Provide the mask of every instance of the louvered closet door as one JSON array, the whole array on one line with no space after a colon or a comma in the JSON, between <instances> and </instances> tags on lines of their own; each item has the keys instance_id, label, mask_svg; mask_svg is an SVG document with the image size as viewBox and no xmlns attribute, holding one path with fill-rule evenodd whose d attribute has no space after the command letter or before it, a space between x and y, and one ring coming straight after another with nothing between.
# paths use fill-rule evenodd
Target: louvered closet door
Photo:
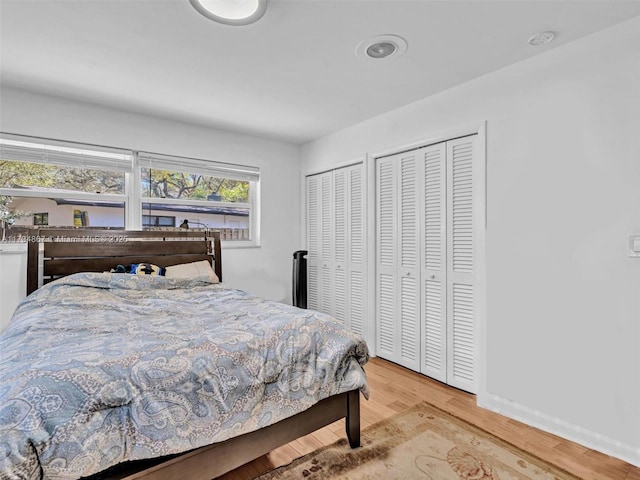
<instances>
[{"instance_id":1,"label":"louvered closet door","mask_svg":"<svg viewBox=\"0 0 640 480\"><path fill-rule=\"evenodd\" d=\"M365 335L364 313L366 304L365 299L366 286L365 281L365 266L364 211L363 165L359 164L346 169L347 183L347 233L346 237L347 249L347 273L348 277L347 294L347 326L353 331L361 335Z\"/></svg>"},{"instance_id":2,"label":"louvered closet door","mask_svg":"<svg viewBox=\"0 0 640 480\"><path fill-rule=\"evenodd\" d=\"M400 206L398 231L400 235L400 290L399 294L400 302L400 364L419 371L421 354L420 327L420 292L419 209L416 199L418 191L418 152L409 152L402 155L399 162L400 174Z\"/></svg>"},{"instance_id":3,"label":"louvered closet door","mask_svg":"<svg viewBox=\"0 0 640 480\"><path fill-rule=\"evenodd\" d=\"M376 308L377 340L377 351L379 356L393 361L397 361L397 347L399 343L397 331L398 306L397 269L397 228L398 180L396 172L395 158L376 159L376 182L377 202L376 206L377 254Z\"/></svg>"},{"instance_id":4,"label":"louvered closet door","mask_svg":"<svg viewBox=\"0 0 640 480\"><path fill-rule=\"evenodd\" d=\"M421 186L423 190L419 192L418 198L422 199L421 224L422 229L420 233L424 250L421 273L422 355L420 372L443 382L447 382L446 278L446 197L445 193L446 177L446 148L444 143L419 149L419 157Z\"/></svg>"},{"instance_id":5,"label":"louvered closet door","mask_svg":"<svg viewBox=\"0 0 640 480\"><path fill-rule=\"evenodd\" d=\"M320 298L319 293L320 283L320 244L321 236L320 234L321 220L320 176L307 176L306 183L307 231L307 308L320 311Z\"/></svg>"},{"instance_id":6,"label":"louvered closet door","mask_svg":"<svg viewBox=\"0 0 640 480\"><path fill-rule=\"evenodd\" d=\"M377 206L378 248L378 287L377 296L378 348L380 356L415 370L420 369L420 287L419 280L420 268L418 235L419 231L418 217L419 209L416 200L418 187L417 172L418 168L416 151L385 157L377 160L378 198Z\"/></svg>"},{"instance_id":7,"label":"louvered closet door","mask_svg":"<svg viewBox=\"0 0 640 480\"><path fill-rule=\"evenodd\" d=\"M321 214L320 212L321 225L320 238L321 236L320 249L321 254L320 263L320 301L319 310L328 314L333 315L335 311L334 292L334 268L335 264L334 257L334 225L333 202L333 173L329 172L320 176L320 196Z\"/></svg>"},{"instance_id":8,"label":"louvered closet door","mask_svg":"<svg viewBox=\"0 0 640 480\"><path fill-rule=\"evenodd\" d=\"M474 276L474 221L473 158L475 137L466 137L461 139L447 142L447 214L448 218L447 237L448 248L447 255L447 317L448 363L447 384L475 393L475 367Z\"/></svg>"},{"instance_id":9,"label":"louvered closet door","mask_svg":"<svg viewBox=\"0 0 640 480\"><path fill-rule=\"evenodd\" d=\"M347 184L348 174L345 168L334 171L333 176L333 191L334 219L333 223L334 229L334 248L332 265L333 269L333 309L330 313L338 319L346 323L347 319L347 244Z\"/></svg>"},{"instance_id":10,"label":"louvered closet door","mask_svg":"<svg viewBox=\"0 0 640 480\"><path fill-rule=\"evenodd\" d=\"M364 320L366 284L365 271L366 248L364 236L365 222L363 179L363 164L358 164L353 166L340 168L333 171L307 177L306 181L307 193L307 248L309 252L307 265L308 293L308 308L328 313L341 320L356 333L363 334L365 329Z\"/></svg>"}]
</instances>

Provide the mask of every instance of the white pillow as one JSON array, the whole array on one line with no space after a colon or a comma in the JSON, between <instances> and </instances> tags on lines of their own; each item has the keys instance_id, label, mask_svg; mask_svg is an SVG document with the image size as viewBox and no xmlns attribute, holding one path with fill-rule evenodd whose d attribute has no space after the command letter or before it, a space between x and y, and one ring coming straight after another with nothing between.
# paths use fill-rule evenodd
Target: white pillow
<instances>
[{"instance_id":1,"label":"white pillow","mask_svg":"<svg viewBox=\"0 0 640 480\"><path fill-rule=\"evenodd\" d=\"M204 260L196 262L171 266L166 267L165 273L165 277L172 278L186 278L203 281L211 283L219 283L219 279L215 272L208 261Z\"/></svg>"}]
</instances>

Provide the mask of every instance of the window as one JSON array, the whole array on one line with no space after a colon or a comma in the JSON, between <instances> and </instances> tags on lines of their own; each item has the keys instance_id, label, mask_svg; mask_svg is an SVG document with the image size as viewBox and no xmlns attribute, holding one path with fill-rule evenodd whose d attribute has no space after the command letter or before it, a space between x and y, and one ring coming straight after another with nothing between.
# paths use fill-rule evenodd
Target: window
<instances>
[{"instance_id":1,"label":"window","mask_svg":"<svg viewBox=\"0 0 640 480\"><path fill-rule=\"evenodd\" d=\"M82 226L125 227L126 183L132 169L133 152L116 149L83 145L2 134L0 143L0 194L14 197L10 209L28 212L47 211L47 225L58 226ZM16 226L38 225L37 220L26 217L15 221Z\"/></svg>"},{"instance_id":2,"label":"window","mask_svg":"<svg viewBox=\"0 0 640 480\"><path fill-rule=\"evenodd\" d=\"M13 197L9 210L48 212L16 221L16 225L82 226L139 229L144 227L170 228L187 223L190 228L206 228L219 230L223 239L233 241L234 245L259 245L258 215L259 169L254 167L173 156L4 134L0 134L0 194Z\"/></svg>"},{"instance_id":3,"label":"window","mask_svg":"<svg viewBox=\"0 0 640 480\"><path fill-rule=\"evenodd\" d=\"M33 225L36 226L44 226L48 225L48 213L34 213L32 219L33 217Z\"/></svg>"},{"instance_id":4,"label":"window","mask_svg":"<svg viewBox=\"0 0 640 480\"><path fill-rule=\"evenodd\" d=\"M155 227L176 227L176 216L146 215L142 215L142 222L144 227L154 226Z\"/></svg>"},{"instance_id":5,"label":"window","mask_svg":"<svg viewBox=\"0 0 640 480\"><path fill-rule=\"evenodd\" d=\"M137 157L140 170L141 207L144 215L154 216L161 212L169 212L177 217L177 224L188 226L192 228L207 228L220 230L222 240L231 240L235 242L257 243L257 229L255 225L255 200L259 177L258 168L196 159L163 155L144 152L139 152Z\"/></svg>"}]
</instances>

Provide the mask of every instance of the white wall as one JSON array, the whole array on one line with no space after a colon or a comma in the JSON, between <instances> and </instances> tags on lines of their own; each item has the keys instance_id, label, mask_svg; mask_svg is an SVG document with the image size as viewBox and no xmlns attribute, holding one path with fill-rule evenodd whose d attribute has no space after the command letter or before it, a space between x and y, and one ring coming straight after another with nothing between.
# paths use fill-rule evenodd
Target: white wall
<instances>
[{"instance_id":1,"label":"white wall","mask_svg":"<svg viewBox=\"0 0 640 480\"><path fill-rule=\"evenodd\" d=\"M288 143L164 120L36 94L16 89L2 88L0 92L0 130L5 132L117 147L250 165L261 167L261 246L257 248L223 248L223 280L229 286L245 290L270 299L291 303L291 275L292 253L300 248L301 214L300 199L300 147Z\"/></svg>"},{"instance_id":2,"label":"white wall","mask_svg":"<svg viewBox=\"0 0 640 480\"><path fill-rule=\"evenodd\" d=\"M487 213L485 361L478 403L640 465L640 260L627 257L628 234L640 234L640 17L447 91L303 145L303 173L323 170L351 158L437 136L445 130L487 122Z\"/></svg>"}]
</instances>

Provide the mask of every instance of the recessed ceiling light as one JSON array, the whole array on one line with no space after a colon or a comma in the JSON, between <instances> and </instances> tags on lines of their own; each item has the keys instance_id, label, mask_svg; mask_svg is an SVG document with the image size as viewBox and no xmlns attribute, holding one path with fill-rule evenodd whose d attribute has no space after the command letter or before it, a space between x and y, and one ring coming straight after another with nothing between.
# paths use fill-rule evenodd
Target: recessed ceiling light
<instances>
[{"instance_id":1,"label":"recessed ceiling light","mask_svg":"<svg viewBox=\"0 0 640 480\"><path fill-rule=\"evenodd\" d=\"M380 58L384 58L393 54L397 49L396 43L385 41L383 42L378 42L371 45L366 49L366 53L369 57L378 59Z\"/></svg>"},{"instance_id":2,"label":"recessed ceiling light","mask_svg":"<svg viewBox=\"0 0 640 480\"><path fill-rule=\"evenodd\" d=\"M259 20L264 14L266 10L266 0L189 0L196 10L206 17L217 22L230 25L245 25L253 23Z\"/></svg>"},{"instance_id":3,"label":"recessed ceiling light","mask_svg":"<svg viewBox=\"0 0 640 480\"><path fill-rule=\"evenodd\" d=\"M356 55L360 58L368 60L378 60L394 56L396 57L402 55L407 49L407 42L403 38L396 35L380 35L371 38L360 43L356 49Z\"/></svg>"},{"instance_id":4,"label":"recessed ceiling light","mask_svg":"<svg viewBox=\"0 0 640 480\"><path fill-rule=\"evenodd\" d=\"M546 44L552 41L555 37L555 33L550 31L544 31L546 32L541 32L534 35L529 38L528 43L533 46L538 46Z\"/></svg>"}]
</instances>

